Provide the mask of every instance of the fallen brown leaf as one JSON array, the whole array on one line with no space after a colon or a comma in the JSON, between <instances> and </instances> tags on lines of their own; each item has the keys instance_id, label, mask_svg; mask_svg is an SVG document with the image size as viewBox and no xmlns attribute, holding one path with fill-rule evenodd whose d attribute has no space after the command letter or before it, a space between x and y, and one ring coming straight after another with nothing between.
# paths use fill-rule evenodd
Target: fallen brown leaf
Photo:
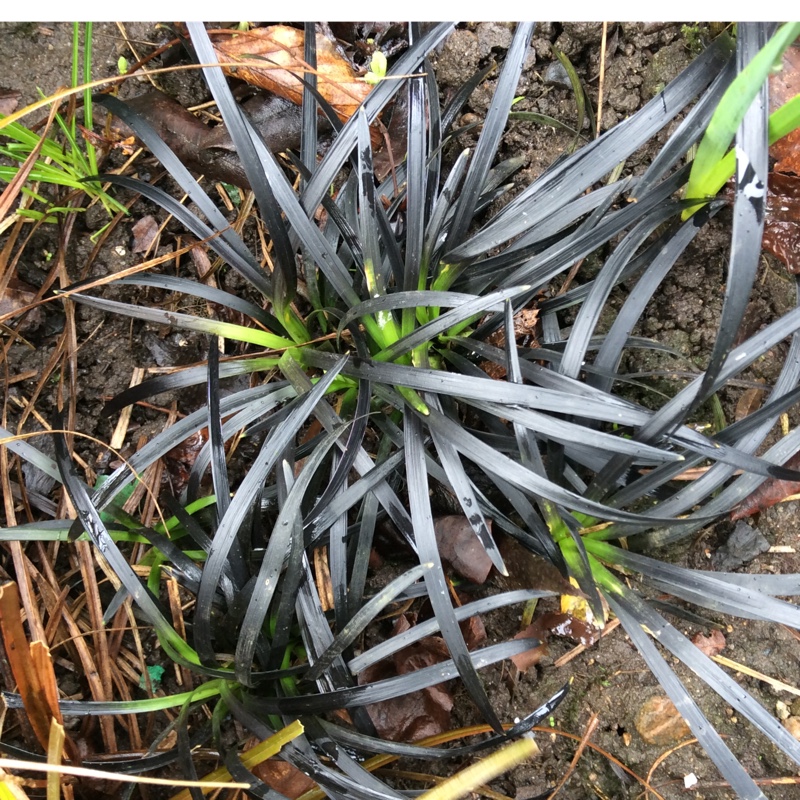
<instances>
[{"instance_id":1,"label":"fallen brown leaf","mask_svg":"<svg viewBox=\"0 0 800 800\"><path fill-rule=\"evenodd\" d=\"M244 188L250 188L250 184L233 142L224 125L208 126L172 98L159 91L150 91L126 101L127 105L139 113L170 146L177 156L190 170L204 175L208 180L225 182ZM299 146L302 111L297 105L283 98L261 92L240 105L271 151L276 153ZM115 128L119 136L127 136L133 132L123 123L116 119ZM329 130L327 119L319 118L318 128L321 132Z\"/></svg>"},{"instance_id":2,"label":"fallen brown leaf","mask_svg":"<svg viewBox=\"0 0 800 800\"><path fill-rule=\"evenodd\" d=\"M782 70L770 76L769 87L770 112L773 112L800 93L800 46L791 46L784 52ZM774 144L770 149L770 155L778 161L774 167L775 172L800 174L800 129L794 131Z\"/></svg>"},{"instance_id":3,"label":"fallen brown leaf","mask_svg":"<svg viewBox=\"0 0 800 800\"><path fill-rule=\"evenodd\" d=\"M709 635L697 634L691 640L693 644L707 656L710 657L717 655L725 649L726 645L726 640L723 634L717 629L713 629Z\"/></svg>"},{"instance_id":4,"label":"fallen brown leaf","mask_svg":"<svg viewBox=\"0 0 800 800\"><path fill-rule=\"evenodd\" d=\"M492 562L474 531L467 517L460 515L452 515L438 518L433 522L440 555L460 576L474 583L481 584L485 582L492 567ZM491 526L491 521L487 520L487 525Z\"/></svg>"},{"instance_id":5,"label":"fallen brown leaf","mask_svg":"<svg viewBox=\"0 0 800 800\"><path fill-rule=\"evenodd\" d=\"M167 481L175 494L182 492L189 480L192 467L200 451L208 439L208 429L204 428L190 436L183 442L165 454L164 458L166 467L162 477L162 481Z\"/></svg>"},{"instance_id":6,"label":"fallen brown leaf","mask_svg":"<svg viewBox=\"0 0 800 800\"><path fill-rule=\"evenodd\" d=\"M0 297L0 316L13 313L35 301L37 293L33 287L15 278L11 278L8 282L7 287ZM30 310L16 328L21 332L36 329L42 324L43 316L42 309L37 307Z\"/></svg>"},{"instance_id":7,"label":"fallen brown leaf","mask_svg":"<svg viewBox=\"0 0 800 800\"><path fill-rule=\"evenodd\" d=\"M768 179L768 199L762 246L785 264L788 270L794 274L800 274L800 177L771 172Z\"/></svg>"},{"instance_id":8,"label":"fallen brown leaf","mask_svg":"<svg viewBox=\"0 0 800 800\"><path fill-rule=\"evenodd\" d=\"M538 620L537 620L515 635L514 639L534 638L540 641L538 645L521 653L514 655L510 659L520 672L525 672L533 666L537 665L549 652L547 644L541 640L547 635Z\"/></svg>"},{"instance_id":9,"label":"fallen brown leaf","mask_svg":"<svg viewBox=\"0 0 800 800\"><path fill-rule=\"evenodd\" d=\"M14 112L18 105L22 94L17 90L11 89L4 87L0 87L0 114L6 116Z\"/></svg>"},{"instance_id":10,"label":"fallen brown leaf","mask_svg":"<svg viewBox=\"0 0 800 800\"><path fill-rule=\"evenodd\" d=\"M40 641L29 642L22 624L22 608L16 582L9 581L0 586L0 629L8 663L17 685L28 720L41 746L47 752L52 720L63 726L63 721L58 703L58 690L53 663L48 645ZM66 737L65 744L72 760L78 758L78 750L70 738Z\"/></svg>"},{"instance_id":11,"label":"fallen brown leaf","mask_svg":"<svg viewBox=\"0 0 800 800\"><path fill-rule=\"evenodd\" d=\"M539 307L522 308L514 317L514 327L515 339L519 347L538 347ZM482 361L479 366L492 378L498 380L505 379L506 369L502 364L490 361ZM487 338L488 343L504 349L506 344L505 328L501 327Z\"/></svg>"},{"instance_id":12,"label":"fallen brown leaf","mask_svg":"<svg viewBox=\"0 0 800 800\"><path fill-rule=\"evenodd\" d=\"M266 89L299 105L302 103L303 85L295 76L304 77L309 68L303 60L304 32L288 26L276 25L233 34L226 31L213 32L212 41L220 62L242 62L242 66L223 68L227 73L256 86ZM332 107L343 122L349 119L371 90L371 86L358 78L350 64L339 54L330 40L318 32L317 37L317 76L319 92ZM263 62L263 66L256 66L254 62Z\"/></svg>"},{"instance_id":13,"label":"fallen brown leaf","mask_svg":"<svg viewBox=\"0 0 800 800\"><path fill-rule=\"evenodd\" d=\"M290 800L294 800L317 786L315 782L296 767L282 760L273 758L256 765L251 771L271 788Z\"/></svg>"},{"instance_id":14,"label":"fallen brown leaf","mask_svg":"<svg viewBox=\"0 0 800 800\"><path fill-rule=\"evenodd\" d=\"M384 738L395 741L413 742L449 730L453 699L445 684L439 684L389 700L368 705L367 710L379 735ZM449 653L443 638L436 636L429 636L393 655L392 662L383 662L373 665L359 674L358 683L362 685L398 675L407 674L449 659ZM392 635L397 635L412 627L409 619L403 614L395 623Z\"/></svg>"},{"instance_id":15,"label":"fallen brown leaf","mask_svg":"<svg viewBox=\"0 0 800 800\"><path fill-rule=\"evenodd\" d=\"M459 626L466 645L469 650L473 650L485 641L487 637L485 626L481 618L477 616L473 616L468 619L461 622Z\"/></svg>"},{"instance_id":16,"label":"fallen brown leaf","mask_svg":"<svg viewBox=\"0 0 800 800\"><path fill-rule=\"evenodd\" d=\"M757 489L734 508L731 513L731 520L736 521L751 516L780 502L785 498L794 494L800 493L800 482L789 481L768 478ZM783 465L787 468L797 470L800 466L800 453L797 453Z\"/></svg>"},{"instance_id":17,"label":"fallen brown leaf","mask_svg":"<svg viewBox=\"0 0 800 800\"><path fill-rule=\"evenodd\" d=\"M147 252L150 248L158 235L159 225L155 218L151 215L146 215L138 220L132 227L133 243L131 249L133 253L140 253Z\"/></svg>"},{"instance_id":18,"label":"fallen brown leaf","mask_svg":"<svg viewBox=\"0 0 800 800\"><path fill-rule=\"evenodd\" d=\"M764 394L764 389L752 387L746 390L742 395L737 403L735 411L735 421L740 421L758 409L761 405L761 401Z\"/></svg>"}]
</instances>

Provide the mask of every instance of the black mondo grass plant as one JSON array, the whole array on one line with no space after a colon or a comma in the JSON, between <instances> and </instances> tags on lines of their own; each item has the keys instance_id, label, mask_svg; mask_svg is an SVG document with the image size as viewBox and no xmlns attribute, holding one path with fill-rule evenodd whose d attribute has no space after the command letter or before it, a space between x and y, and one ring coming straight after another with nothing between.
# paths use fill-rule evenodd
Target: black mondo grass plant
<instances>
[{"instance_id":1,"label":"black mondo grass plant","mask_svg":"<svg viewBox=\"0 0 800 800\"><path fill-rule=\"evenodd\" d=\"M662 616L646 598L647 586L714 612L800 627L799 608L779 598L800 594L800 576L707 572L677 567L643 554L647 549L680 541L727 512L768 477L798 478L781 465L800 448L800 430L761 450L779 417L800 400L800 307L734 346L759 263L768 167L769 120L763 79L734 127L737 163L728 272L718 338L706 369L655 411L629 399L629 380L619 368L626 348L661 346L632 332L672 267L725 202L704 196L701 210L679 196L690 175L683 156L701 139L731 85L763 51L775 26L741 23L735 40L721 36L644 108L553 166L488 219L486 210L507 193L518 159L494 163L535 25L518 24L474 152L463 152L447 171L442 149L479 75L442 108L428 54L452 31L452 25L410 26L411 43L349 121L342 124L305 77L298 190L240 109L219 66L202 71L244 166L272 246L268 271L176 156L138 113L110 95L94 98L130 126L196 206L196 214L153 185L121 176L101 177L156 202L205 242L263 298L261 304L186 279L150 274L119 282L180 292L242 313L252 324L243 325L102 299L71 288L70 299L107 311L209 334L208 365L155 378L116 397L110 411L164 391L205 383L208 403L151 440L97 490L86 487L73 471L64 438L57 434L55 462L24 441L6 445L63 483L77 512L70 538L86 534L107 559L121 586L115 603L130 595L168 656L206 679L194 694L166 700L177 706L219 697L206 737L217 736L228 714L261 739L299 718L306 731L284 746L280 756L304 771L331 797L382 798L401 795L362 767L361 756L378 752L432 758L465 754L524 734L559 703L561 692L507 730L481 682L480 669L532 647L529 638L468 650L458 621L549 594L534 586L454 607L435 536L431 488L442 487L453 497L500 574L508 571L492 533L502 531L576 581L598 620L608 605L733 790L743 799L765 796L702 712L663 654L677 658L799 765L800 744L768 711ZM445 750L379 740L363 707L457 677L495 734L479 744ZM122 494L149 465L206 425L210 434L194 465L185 495L168 503L173 516L158 530L142 529L117 511ZM698 408L773 346L788 339L789 355L762 408L710 436L689 424ZM375 181L370 126L399 95L407 102L407 155L392 179ZM397 530L420 563L370 597L365 590L375 527L386 519ZM432 632L444 638L451 659L406 675L359 685L358 673ZM410 597L427 597L433 619L355 655L353 644L389 604ZM158 601L159 574L167 570L195 599L187 640L179 635ZM542 289L602 246L611 249L597 275L562 295L540 301ZM616 167L692 106L643 176L616 178ZM261 445L238 486L229 480L225 443L242 431ZM309 552L324 543L328 549L333 609L323 613L312 572ZM517 347L514 315L537 301L543 338L538 347ZM144 585L119 547L132 539L151 544L150 580ZM80 715L132 713L124 703L63 703L64 713ZM259 797L276 797L228 750L225 765ZM199 63L217 61L204 26L188 25ZM222 396L221 380L262 371L269 381ZM316 119L321 109L336 131L332 145L318 161ZM267 353L220 361L220 340L251 344ZM632 286L609 328L598 327L610 294ZM178 734L178 759L187 776L194 776L190 737ZM707 467L699 479L681 484L674 477L693 466ZM3 532L3 537L36 537L33 525ZM350 712L352 728L326 714L339 708ZM798 32L787 25L774 35L792 41ZM313 36L307 36L306 62L315 63ZM578 308L569 331L559 314ZM202 479L209 469L214 494L204 494ZM210 529L201 523L203 508L214 511ZM488 376L486 363L499 366L502 378ZM311 419L320 433L307 439Z\"/></svg>"}]
</instances>

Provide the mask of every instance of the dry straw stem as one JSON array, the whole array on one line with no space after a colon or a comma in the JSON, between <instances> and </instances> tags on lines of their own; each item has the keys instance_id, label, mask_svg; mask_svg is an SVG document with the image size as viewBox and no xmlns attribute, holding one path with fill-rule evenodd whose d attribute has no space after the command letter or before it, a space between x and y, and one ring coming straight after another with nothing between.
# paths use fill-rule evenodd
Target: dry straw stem
<instances>
[{"instance_id":1,"label":"dry straw stem","mask_svg":"<svg viewBox=\"0 0 800 800\"><path fill-rule=\"evenodd\" d=\"M499 750L456 774L420 796L420 800L455 800L468 794L489 781L515 767L540 752L538 746L533 738L525 736L519 740Z\"/></svg>"},{"instance_id":2,"label":"dry straw stem","mask_svg":"<svg viewBox=\"0 0 800 800\"><path fill-rule=\"evenodd\" d=\"M38 771L94 779L107 780L125 783L143 784L174 787L178 786L207 790L223 788L234 789L247 789L251 787L248 783L240 783L228 781L192 781L176 779L164 779L142 776L134 776L80 767L33 762L14 759L0 758L0 769Z\"/></svg>"}]
</instances>

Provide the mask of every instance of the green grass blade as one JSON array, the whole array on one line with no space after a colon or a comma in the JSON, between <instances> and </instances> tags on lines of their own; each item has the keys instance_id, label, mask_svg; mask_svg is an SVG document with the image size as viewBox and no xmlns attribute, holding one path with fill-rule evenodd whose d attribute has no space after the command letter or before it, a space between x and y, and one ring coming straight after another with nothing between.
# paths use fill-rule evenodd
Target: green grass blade
<instances>
[{"instance_id":1,"label":"green grass blade","mask_svg":"<svg viewBox=\"0 0 800 800\"><path fill-rule=\"evenodd\" d=\"M704 200L718 191L714 187L714 171L725 155L747 110L785 50L800 34L800 23L785 23L774 35L767 44L737 76L724 94L710 122L693 161L692 169L686 191L686 198ZM691 209L684 212L684 219L692 214Z\"/></svg>"}]
</instances>

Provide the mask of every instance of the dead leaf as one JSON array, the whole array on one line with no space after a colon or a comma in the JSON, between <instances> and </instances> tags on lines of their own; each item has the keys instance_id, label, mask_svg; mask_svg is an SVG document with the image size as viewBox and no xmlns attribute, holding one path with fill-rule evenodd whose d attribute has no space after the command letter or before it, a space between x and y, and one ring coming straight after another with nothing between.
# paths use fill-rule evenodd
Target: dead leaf
<instances>
[{"instance_id":1,"label":"dead leaf","mask_svg":"<svg viewBox=\"0 0 800 800\"><path fill-rule=\"evenodd\" d=\"M11 278L8 282L7 287L0 297L0 316L12 314L34 302L36 298L36 292L33 287L15 278ZM25 317L16 328L21 332L37 329L43 323L43 313L41 308L37 307L28 311Z\"/></svg>"},{"instance_id":2,"label":"dead leaf","mask_svg":"<svg viewBox=\"0 0 800 800\"><path fill-rule=\"evenodd\" d=\"M768 179L768 199L762 246L785 264L788 270L794 274L800 274L800 177L771 172Z\"/></svg>"},{"instance_id":3,"label":"dead leaf","mask_svg":"<svg viewBox=\"0 0 800 800\"><path fill-rule=\"evenodd\" d=\"M151 215L146 215L138 220L132 227L133 241L131 249L133 253L141 253L146 252L150 249L158 234L159 230L159 225L156 219Z\"/></svg>"},{"instance_id":4,"label":"dead leaf","mask_svg":"<svg viewBox=\"0 0 800 800\"><path fill-rule=\"evenodd\" d=\"M212 266L211 261L204 246L197 244L190 249L190 256L199 277L201 281L205 282L207 275L212 281L214 277L208 274L211 272Z\"/></svg>"},{"instance_id":5,"label":"dead leaf","mask_svg":"<svg viewBox=\"0 0 800 800\"><path fill-rule=\"evenodd\" d=\"M475 533L467 517L459 515L441 517L435 520L434 527L440 555L460 576L474 583L481 584L485 582L492 567L492 562L485 549ZM487 519L487 525L491 526L491 521Z\"/></svg>"},{"instance_id":6,"label":"dead leaf","mask_svg":"<svg viewBox=\"0 0 800 800\"><path fill-rule=\"evenodd\" d=\"M539 326L539 308L535 306L521 309L514 317L514 328L516 344L520 347L538 347L537 330ZM490 361L482 361L479 366L492 378L498 380L504 379L506 374L505 365ZM499 348L506 348L505 328L501 327L487 337L487 342Z\"/></svg>"},{"instance_id":7,"label":"dead leaf","mask_svg":"<svg viewBox=\"0 0 800 800\"><path fill-rule=\"evenodd\" d=\"M58 691L53 663L49 648L43 641L29 642L22 624L22 608L16 582L9 581L0 586L0 629L8 663L10 667L32 729L43 749L47 752L52 720L63 726L63 721L58 703ZM78 751L73 741L66 736L65 743L72 760L78 758Z\"/></svg>"},{"instance_id":8,"label":"dead leaf","mask_svg":"<svg viewBox=\"0 0 800 800\"><path fill-rule=\"evenodd\" d=\"M530 649L518 654L514 655L510 659L520 672L525 672L533 666L537 665L549 652L548 646L542 639L546 637L546 632L544 632L539 620L536 620L515 636L514 639L534 638L540 643Z\"/></svg>"},{"instance_id":9,"label":"dead leaf","mask_svg":"<svg viewBox=\"0 0 800 800\"><path fill-rule=\"evenodd\" d=\"M208 126L172 98L159 91L150 91L126 101L127 105L132 108L150 124L161 138L168 142L178 158L192 171L202 174L210 181L220 181L249 189L251 185L225 125ZM298 106L286 99L261 92L242 103L241 107L260 134L268 148L275 153L299 146L302 111ZM120 136L130 135L132 130L115 117L115 129ZM330 129L327 119L321 117L318 121L318 129L321 133Z\"/></svg>"},{"instance_id":10,"label":"dead leaf","mask_svg":"<svg viewBox=\"0 0 800 800\"><path fill-rule=\"evenodd\" d=\"M479 616L473 616L459 623L460 629L466 645L469 650L473 650L485 641L487 637L485 626L482 620Z\"/></svg>"},{"instance_id":11,"label":"dead leaf","mask_svg":"<svg viewBox=\"0 0 800 800\"><path fill-rule=\"evenodd\" d=\"M569 638L579 644L590 646L599 640L602 630L593 624L568 613L554 612L541 614L540 625L554 635Z\"/></svg>"},{"instance_id":12,"label":"dead leaf","mask_svg":"<svg viewBox=\"0 0 800 800\"><path fill-rule=\"evenodd\" d=\"M784 52L782 70L771 75L769 81L770 114L800 93L800 46L791 46ZM774 167L776 172L800 174L800 129L794 131L774 144L770 149L770 155L778 161Z\"/></svg>"},{"instance_id":13,"label":"dead leaf","mask_svg":"<svg viewBox=\"0 0 800 800\"><path fill-rule=\"evenodd\" d=\"M304 47L304 32L288 26L276 25L233 34L229 32L215 32L211 39L220 62L243 62L248 66L223 67L226 73L272 92L293 102L298 105L302 104L303 85L295 76L304 77L308 69L303 59ZM371 90L371 86L358 78L350 64L338 53L330 39L317 33L317 76L319 92L332 107L343 122L350 118ZM253 63L264 61L263 67Z\"/></svg>"},{"instance_id":14,"label":"dead leaf","mask_svg":"<svg viewBox=\"0 0 800 800\"><path fill-rule=\"evenodd\" d=\"M767 478L754 492L733 508L730 518L733 522L753 515L770 507L780 502L785 498L800 492L800 482L789 481ZM788 468L795 470L800 469L800 453L797 453L783 465Z\"/></svg>"},{"instance_id":15,"label":"dead leaf","mask_svg":"<svg viewBox=\"0 0 800 800\"><path fill-rule=\"evenodd\" d=\"M735 411L735 421L740 421L758 409L761 405L761 401L764 393L764 389L752 387L744 392L737 403Z\"/></svg>"},{"instance_id":16,"label":"dead leaf","mask_svg":"<svg viewBox=\"0 0 800 800\"><path fill-rule=\"evenodd\" d=\"M290 800L294 800L317 786L315 782L296 767L280 759L271 758L253 767L251 771L271 788Z\"/></svg>"},{"instance_id":17,"label":"dead leaf","mask_svg":"<svg viewBox=\"0 0 800 800\"><path fill-rule=\"evenodd\" d=\"M18 106L21 95L20 91L4 87L0 87L0 114L7 116L14 112Z\"/></svg>"},{"instance_id":18,"label":"dead leaf","mask_svg":"<svg viewBox=\"0 0 800 800\"><path fill-rule=\"evenodd\" d=\"M708 637L699 633L692 638L692 643L707 656L710 657L717 655L725 649L726 645L726 640L723 634L717 629L713 629Z\"/></svg>"},{"instance_id":19,"label":"dead leaf","mask_svg":"<svg viewBox=\"0 0 800 800\"><path fill-rule=\"evenodd\" d=\"M378 734L382 737L394 741L414 742L450 729L450 713L453 707L453 698L443 683L402 696L366 706ZM392 662L382 662L371 666L359 674L358 683L362 685L397 675L407 674L444 661L450 657L448 649L443 639L437 636L429 636L393 655ZM396 622L392 632L393 637L411 628L411 624L407 616L403 614Z\"/></svg>"},{"instance_id":20,"label":"dead leaf","mask_svg":"<svg viewBox=\"0 0 800 800\"><path fill-rule=\"evenodd\" d=\"M164 458L166 467L162 475L162 483L167 484L176 495L183 491L189 480L192 467L200 451L208 439L208 429L204 428L190 436L183 442L165 454Z\"/></svg>"}]
</instances>

